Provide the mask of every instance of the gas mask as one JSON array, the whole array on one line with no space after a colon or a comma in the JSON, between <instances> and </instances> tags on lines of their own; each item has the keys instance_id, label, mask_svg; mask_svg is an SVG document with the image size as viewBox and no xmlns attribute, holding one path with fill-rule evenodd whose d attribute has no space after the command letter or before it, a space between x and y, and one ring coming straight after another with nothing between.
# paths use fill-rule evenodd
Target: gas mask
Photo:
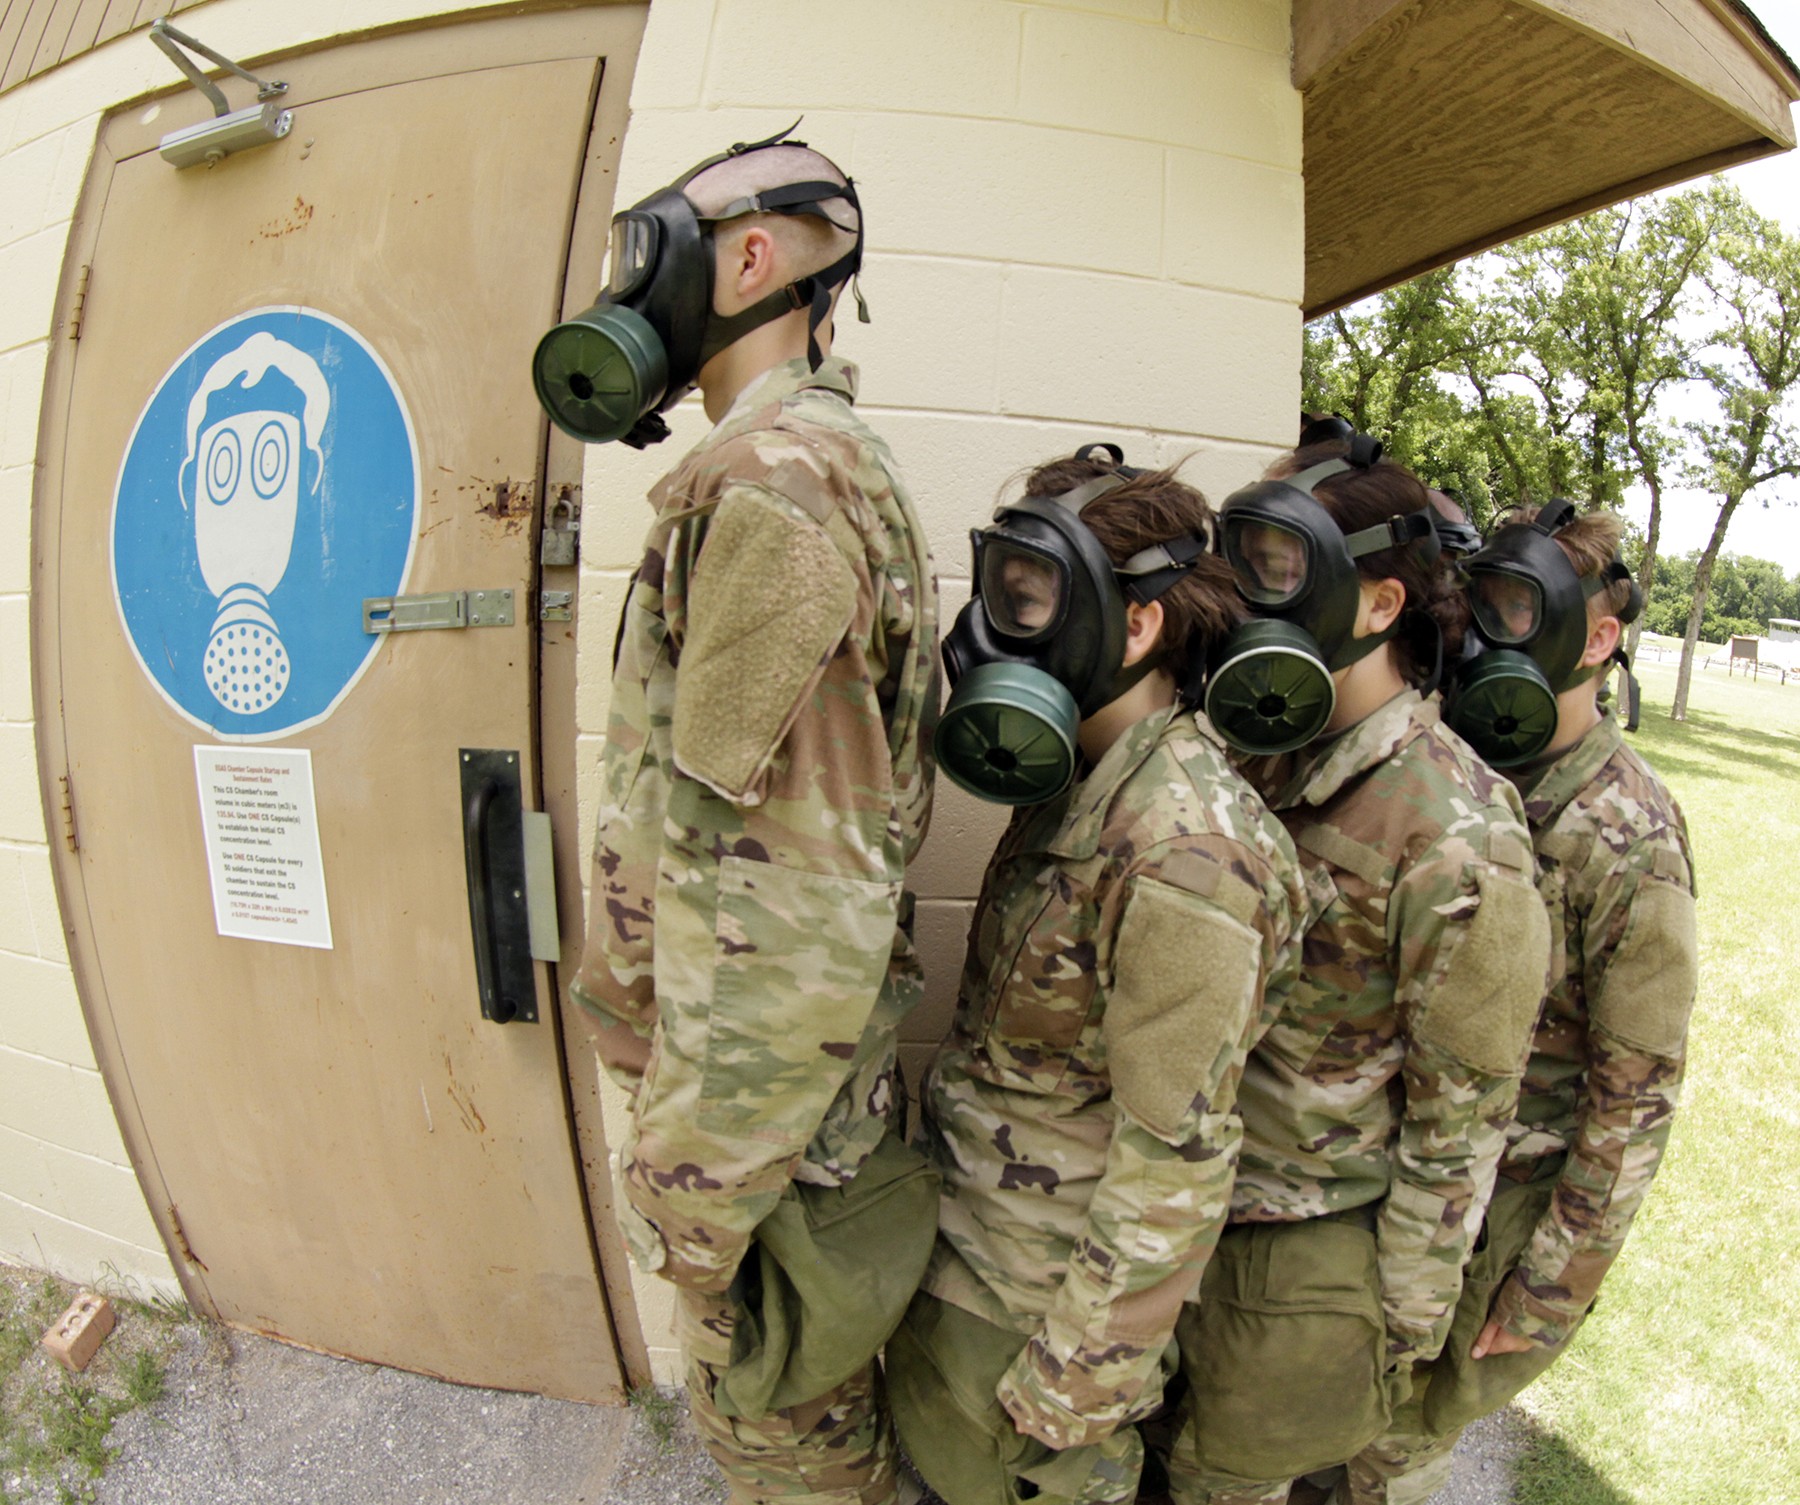
<instances>
[{"instance_id":1,"label":"gas mask","mask_svg":"<svg viewBox=\"0 0 1800 1505\"><path fill-rule=\"evenodd\" d=\"M1354 468L1368 468L1381 457L1380 442L1359 434L1351 442L1350 458L1326 460L1286 479L1259 481L1227 497L1218 514L1221 550L1234 570L1240 592L1254 614L1215 654L1202 702L1205 712L1222 737L1236 749L1254 755L1280 753L1302 747L1322 733L1335 707L1333 672L1351 665L1397 635L1400 619L1383 632L1358 639L1353 634L1360 601L1359 557L1391 548L1415 548L1435 559L1438 545L1429 507L1345 536L1312 491L1319 482Z\"/></svg>"},{"instance_id":2,"label":"gas mask","mask_svg":"<svg viewBox=\"0 0 1800 1505\"><path fill-rule=\"evenodd\" d=\"M1545 506L1534 521L1503 526L1484 547L1462 560L1473 621L1445 699L1445 720L1490 765L1503 769L1536 758L1551 744L1558 724L1557 695L1605 670L1603 665L1583 670L1580 663L1588 638L1587 600L1614 582L1632 579L1624 563L1616 559L1601 573L1584 581L1553 536L1576 516L1574 503L1558 498ZM1624 668L1628 728L1636 730L1638 709L1637 686L1622 648L1611 657ZM1630 599L1618 616L1628 624L1641 610L1641 593L1633 582Z\"/></svg>"},{"instance_id":3,"label":"gas mask","mask_svg":"<svg viewBox=\"0 0 1800 1505\"><path fill-rule=\"evenodd\" d=\"M1125 670L1128 601L1146 605L1171 588L1208 549L1207 539L1189 534L1150 546L1117 566L1080 517L1084 507L1143 472L1122 465L1122 453L1112 445L1088 445L1076 458L1106 454L1117 469L1058 496L1028 496L998 510L990 528L972 531L974 596L958 617L941 650L952 692L938 725L934 746L939 765L953 781L979 798L1007 805L1037 803L1061 793L1073 780L1078 761L1078 725L1163 664L1155 652Z\"/></svg>"},{"instance_id":4,"label":"gas mask","mask_svg":"<svg viewBox=\"0 0 1800 1505\"><path fill-rule=\"evenodd\" d=\"M694 178L723 161L788 142L786 130L761 142L741 143L698 164L680 178L612 219L607 285L592 308L544 334L533 357L533 382L540 402L557 426L584 443L619 441L638 449L669 437L662 416L695 386L701 368L718 353L755 329L796 310L808 310L809 362L815 372L822 359L816 333L831 311L832 291L859 272L862 249L859 200L851 182L808 181L779 186L735 200L714 215L701 215L683 191ZM857 213L856 243L847 255L727 318L714 312L714 226L752 213L813 216L845 230L823 206L838 199ZM857 290L859 318L868 323L867 308Z\"/></svg>"}]
</instances>

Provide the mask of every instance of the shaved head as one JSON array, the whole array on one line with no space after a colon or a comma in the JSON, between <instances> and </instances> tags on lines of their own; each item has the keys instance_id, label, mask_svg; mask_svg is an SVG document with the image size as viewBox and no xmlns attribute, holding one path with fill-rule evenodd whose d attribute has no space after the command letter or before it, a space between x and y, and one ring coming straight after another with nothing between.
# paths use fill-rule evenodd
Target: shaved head
<instances>
[{"instance_id":1,"label":"shaved head","mask_svg":"<svg viewBox=\"0 0 1800 1505\"><path fill-rule=\"evenodd\" d=\"M794 183L820 181L843 185L848 179L827 157L804 146L780 144L731 157L696 176L683 192L702 215L717 214L741 198ZM754 227L766 230L782 249L790 278L796 279L824 269L853 249L860 223L856 208L847 200L832 199L819 206L835 224L809 214L752 213L714 227L715 241L722 245L731 237Z\"/></svg>"}]
</instances>

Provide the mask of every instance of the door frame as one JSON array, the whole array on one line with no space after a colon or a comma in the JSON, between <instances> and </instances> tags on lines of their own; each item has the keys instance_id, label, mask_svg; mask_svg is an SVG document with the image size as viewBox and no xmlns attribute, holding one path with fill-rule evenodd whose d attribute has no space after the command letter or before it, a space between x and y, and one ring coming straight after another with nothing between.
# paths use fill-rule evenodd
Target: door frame
<instances>
[{"instance_id":1,"label":"door frame","mask_svg":"<svg viewBox=\"0 0 1800 1505\"><path fill-rule=\"evenodd\" d=\"M85 922L87 898L80 854L80 791L70 787L60 668L60 562L64 464L82 310L113 173L121 163L155 149L165 132L208 118L206 100L184 81L118 103L103 113L69 234L54 307L39 423L31 514L31 684L36 710L35 747L55 891L78 998L125 1149L186 1298L198 1312L219 1316L151 1143L116 1028L99 957ZM351 31L245 60L261 69L342 48L330 98L392 84L562 56L603 58L583 159L577 166L563 238L563 308L579 312L598 277L648 2L570 4L565 0L532 0ZM624 1249L612 1215L608 1159L599 1107L598 1067L565 986L579 964L584 923L575 748L576 620L537 624L531 643L540 808L552 817L562 957L546 969L557 1007L549 1011L567 1119L602 1302L627 1388L649 1382L650 1369ZM531 530L539 529L547 487L561 481L581 482L582 452L571 440L553 444L547 418L539 442ZM504 19L521 23L475 59L458 29ZM542 580L534 549L529 602L533 621ZM418 49L440 42L441 60ZM393 60L404 49L410 61L400 70Z\"/></svg>"}]
</instances>

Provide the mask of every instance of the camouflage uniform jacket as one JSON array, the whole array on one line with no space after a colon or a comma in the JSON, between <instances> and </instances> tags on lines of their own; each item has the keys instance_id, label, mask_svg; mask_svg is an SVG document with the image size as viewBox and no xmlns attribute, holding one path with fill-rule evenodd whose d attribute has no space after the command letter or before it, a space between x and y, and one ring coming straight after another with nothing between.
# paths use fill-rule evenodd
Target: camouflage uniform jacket
<instances>
[{"instance_id":1,"label":"camouflage uniform jacket","mask_svg":"<svg viewBox=\"0 0 1800 1505\"><path fill-rule=\"evenodd\" d=\"M1196 1287L1226 1216L1240 1128L1233 1105L1243 1061L1296 971L1305 893L1290 844L1278 823L1228 763L1223 745L1204 718L1164 709L1131 726L1080 782L1059 798L1018 812L990 862L973 920L954 1027L926 1077L921 1138L944 1176L939 1241L924 1289L1013 1332L1034 1335L997 1389L999 1398L1022 1428L1057 1448L1098 1440L1157 1403L1160 1359L1184 1300Z\"/></svg>"},{"instance_id":2,"label":"camouflage uniform jacket","mask_svg":"<svg viewBox=\"0 0 1800 1505\"><path fill-rule=\"evenodd\" d=\"M1622 740L1617 723L1609 715L1548 767L1525 791L1525 808L1537 857L1539 885L1551 922L1553 971L1502 1164L1502 1174L1523 1181L1555 1173L1555 1197L1518 1268L1503 1287L1491 1314L1517 1335L1548 1345L1563 1340L1586 1312L1657 1172L1676 1108L1697 973L1691 852L1681 810L1660 780Z\"/></svg>"},{"instance_id":3,"label":"camouflage uniform jacket","mask_svg":"<svg viewBox=\"0 0 1800 1505\"><path fill-rule=\"evenodd\" d=\"M1440 1350L1461 1289L1462 1270L1491 1192L1547 970L1548 926L1530 880L1530 850L1517 792L1439 722L1438 706L1407 690L1322 748L1252 762L1246 770L1286 825L1307 875L1315 916L1305 935L1301 976L1278 1020L1251 1056L1239 1094L1246 1135L1231 1209L1233 1221L1290 1221L1371 1208L1390 1364L1420 1363Z\"/></svg>"},{"instance_id":4,"label":"camouflage uniform jacket","mask_svg":"<svg viewBox=\"0 0 1800 1505\"><path fill-rule=\"evenodd\" d=\"M829 1186L849 1181L878 1142L897 1103L895 1031L923 988L902 877L927 828L931 789L930 737L936 713L936 588L923 531L886 446L854 414L855 367L830 359L813 375L802 360L776 367L748 389L704 441L651 491L654 519L620 626L601 785L586 954L571 996L589 1012L603 1063L633 1097L631 1123L617 1150L621 1230L640 1265L698 1290L726 1287L754 1230L793 1179Z\"/></svg>"}]
</instances>

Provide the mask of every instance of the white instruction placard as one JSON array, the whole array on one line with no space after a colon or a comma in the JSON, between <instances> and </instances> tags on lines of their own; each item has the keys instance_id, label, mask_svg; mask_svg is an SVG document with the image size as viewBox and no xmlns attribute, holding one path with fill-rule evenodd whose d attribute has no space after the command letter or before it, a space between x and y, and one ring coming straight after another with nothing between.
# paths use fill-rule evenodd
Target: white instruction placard
<instances>
[{"instance_id":1,"label":"white instruction placard","mask_svg":"<svg viewBox=\"0 0 1800 1505\"><path fill-rule=\"evenodd\" d=\"M199 744L195 749L199 796L219 935L323 949L333 948L309 751Z\"/></svg>"}]
</instances>

